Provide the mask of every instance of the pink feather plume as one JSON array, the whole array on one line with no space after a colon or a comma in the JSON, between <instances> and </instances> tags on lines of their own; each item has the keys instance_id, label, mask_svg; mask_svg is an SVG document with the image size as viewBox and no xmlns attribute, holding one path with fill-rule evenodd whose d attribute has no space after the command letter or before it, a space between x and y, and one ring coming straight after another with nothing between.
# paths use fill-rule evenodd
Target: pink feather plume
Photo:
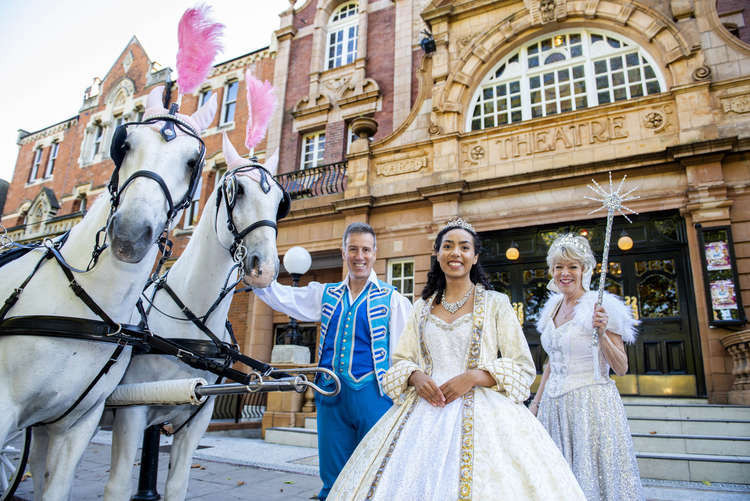
<instances>
[{"instance_id":1,"label":"pink feather plume","mask_svg":"<svg viewBox=\"0 0 750 501\"><path fill-rule=\"evenodd\" d=\"M276 101L272 84L266 81L262 82L256 78L247 69L246 74L247 102L248 102L248 119L246 129L246 146L251 151L261 140L264 136L270 120Z\"/></svg>"},{"instance_id":2,"label":"pink feather plume","mask_svg":"<svg viewBox=\"0 0 750 501\"><path fill-rule=\"evenodd\" d=\"M193 93L206 78L211 69L215 56L222 48L221 38L223 34L224 24L214 22L209 18L210 7L203 5L193 8L187 9L179 21L178 30L178 43L179 47L176 59L176 64L178 75L177 81L181 94Z\"/></svg>"}]
</instances>

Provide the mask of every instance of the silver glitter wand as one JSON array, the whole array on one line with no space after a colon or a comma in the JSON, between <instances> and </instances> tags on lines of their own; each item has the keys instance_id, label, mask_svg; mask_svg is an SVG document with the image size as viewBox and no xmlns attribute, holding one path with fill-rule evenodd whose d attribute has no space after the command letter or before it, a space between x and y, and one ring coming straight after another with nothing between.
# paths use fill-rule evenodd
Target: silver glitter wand
<instances>
[{"instance_id":1,"label":"silver glitter wand","mask_svg":"<svg viewBox=\"0 0 750 501\"><path fill-rule=\"evenodd\" d=\"M593 214L603 209L607 208L607 221L602 258L597 301L596 306L601 306L603 297L608 267L609 250L613 219L615 212L619 212L628 222L633 223L623 211L633 214L638 213L622 204L625 202L641 198L631 194L638 188L633 188L624 193L620 193L627 175L623 177L616 189L614 190L611 171L609 174L609 192L605 191L596 181L591 179L595 186L587 185L599 197L583 197L603 204L588 213ZM593 357L594 379L600 379L599 348L599 340L600 332L594 327L592 338L592 351Z\"/></svg>"}]
</instances>

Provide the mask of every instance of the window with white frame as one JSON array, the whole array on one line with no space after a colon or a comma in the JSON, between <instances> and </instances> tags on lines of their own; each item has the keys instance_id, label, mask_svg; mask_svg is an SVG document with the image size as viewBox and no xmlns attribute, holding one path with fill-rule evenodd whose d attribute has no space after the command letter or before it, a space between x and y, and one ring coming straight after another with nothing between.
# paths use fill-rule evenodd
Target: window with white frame
<instances>
[{"instance_id":1,"label":"window with white frame","mask_svg":"<svg viewBox=\"0 0 750 501\"><path fill-rule=\"evenodd\" d=\"M488 73L477 90L471 104L467 124L468 130L479 130L550 115L567 112L663 92L666 86L664 79L657 71L657 67L649 55L637 45L621 36L604 31L579 29L564 31L540 37L508 55Z\"/></svg>"},{"instance_id":2,"label":"window with white frame","mask_svg":"<svg viewBox=\"0 0 750 501\"><path fill-rule=\"evenodd\" d=\"M358 137L353 131L351 125L347 125L347 144L346 151L347 155L350 151L350 149L352 144Z\"/></svg>"},{"instance_id":3,"label":"window with white frame","mask_svg":"<svg viewBox=\"0 0 750 501\"><path fill-rule=\"evenodd\" d=\"M198 107L202 106L207 102L211 95L211 89L209 88L210 89L205 89L200 92L199 97Z\"/></svg>"},{"instance_id":4,"label":"window with white frame","mask_svg":"<svg viewBox=\"0 0 750 501\"><path fill-rule=\"evenodd\" d=\"M100 124L96 124L93 133L93 144L91 158L92 159L100 152L101 146L104 130L103 126Z\"/></svg>"},{"instance_id":5,"label":"window with white frame","mask_svg":"<svg viewBox=\"0 0 750 501\"><path fill-rule=\"evenodd\" d=\"M190 228L194 226L197 222L199 217L199 212L200 198L202 187L202 178L198 180L198 184L190 204L187 208L185 212L183 227L186 228Z\"/></svg>"},{"instance_id":6,"label":"window with white frame","mask_svg":"<svg viewBox=\"0 0 750 501\"><path fill-rule=\"evenodd\" d=\"M388 261L388 274L387 278L389 283L395 287L403 296L413 302L414 296L414 260L410 258L406 259L392 259Z\"/></svg>"},{"instance_id":7,"label":"window with white frame","mask_svg":"<svg viewBox=\"0 0 750 501\"><path fill-rule=\"evenodd\" d=\"M43 151L41 147L38 147L35 151L31 169L27 183L34 182L37 177L42 158L42 153Z\"/></svg>"},{"instance_id":8,"label":"window with white frame","mask_svg":"<svg viewBox=\"0 0 750 501\"><path fill-rule=\"evenodd\" d=\"M322 164L324 155L325 145L325 131L322 130L306 134L303 137L301 159L300 169L307 169L315 167Z\"/></svg>"},{"instance_id":9,"label":"window with white frame","mask_svg":"<svg viewBox=\"0 0 750 501\"><path fill-rule=\"evenodd\" d=\"M52 177L55 163L58 152L59 142L54 142L51 144L50 151L48 161L45 169L44 178L46 179Z\"/></svg>"},{"instance_id":10,"label":"window with white frame","mask_svg":"<svg viewBox=\"0 0 750 501\"><path fill-rule=\"evenodd\" d=\"M224 92L222 110L222 118L221 123L226 124L234 121L237 98L238 86L238 81L235 80L227 83L224 88Z\"/></svg>"},{"instance_id":11,"label":"window with white frame","mask_svg":"<svg viewBox=\"0 0 750 501\"><path fill-rule=\"evenodd\" d=\"M359 20L358 19L358 2L349 2L343 4L337 8L331 16L327 25L326 64L326 69L330 69L352 63L356 59L357 53Z\"/></svg>"}]
</instances>

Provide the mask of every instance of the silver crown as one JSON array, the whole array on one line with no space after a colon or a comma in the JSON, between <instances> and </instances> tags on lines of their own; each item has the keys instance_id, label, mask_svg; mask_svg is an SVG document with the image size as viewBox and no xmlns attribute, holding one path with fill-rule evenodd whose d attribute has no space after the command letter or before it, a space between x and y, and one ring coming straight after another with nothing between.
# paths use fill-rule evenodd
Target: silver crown
<instances>
[{"instance_id":1,"label":"silver crown","mask_svg":"<svg viewBox=\"0 0 750 501\"><path fill-rule=\"evenodd\" d=\"M591 252L589 247L581 240L578 239L581 238L585 239L584 237L580 237L572 233L568 233L559 238L554 241L551 247L571 247L576 249L582 254L586 254Z\"/></svg>"},{"instance_id":2,"label":"silver crown","mask_svg":"<svg viewBox=\"0 0 750 501\"><path fill-rule=\"evenodd\" d=\"M475 233L476 232L471 224L459 217L453 217L444 225L443 229L456 227L457 228L461 228L470 232Z\"/></svg>"}]
</instances>

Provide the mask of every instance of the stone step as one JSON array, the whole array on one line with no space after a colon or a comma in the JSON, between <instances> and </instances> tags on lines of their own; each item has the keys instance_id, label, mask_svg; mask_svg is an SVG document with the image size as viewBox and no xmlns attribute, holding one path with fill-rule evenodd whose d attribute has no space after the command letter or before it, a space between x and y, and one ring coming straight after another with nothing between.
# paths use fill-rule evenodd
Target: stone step
<instances>
[{"instance_id":1,"label":"stone step","mask_svg":"<svg viewBox=\"0 0 750 501\"><path fill-rule=\"evenodd\" d=\"M750 407L746 406L726 405L692 404L686 404L682 403L676 404L628 403L625 403L625 409L628 417L667 418L702 419L714 419L743 420L750 421Z\"/></svg>"},{"instance_id":2,"label":"stone step","mask_svg":"<svg viewBox=\"0 0 750 501\"><path fill-rule=\"evenodd\" d=\"M653 434L634 433L632 435L635 449L641 452L648 453L683 454L687 453L694 454L700 454L734 456L750 456L750 437L730 437L714 435Z\"/></svg>"},{"instance_id":3,"label":"stone step","mask_svg":"<svg viewBox=\"0 0 750 501\"><path fill-rule=\"evenodd\" d=\"M289 445L303 447L317 448L317 432L314 430L309 430L304 428L282 427L266 428L265 437L265 441L271 443L283 445Z\"/></svg>"},{"instance_id":4,"label":"stone step","mask_svg":"<svg viewBox=\"0 0 750 501\"><path fill-rule=\"evenodd\" d=\"M621 398L624 404L627 405L631 403L641 403L655 405L680 405L689 404L708 405L708 400L705 398L688 398L666 397L655 397L633 396L622 396Z\"/></svg>"},{"instance_id":5,"label":"stone step","mask_svg":"<svg viewBox=\"0 0 750 501\"><path fill-rule=\"evenodd\" d=\"M750 420L710 419L659 418L631 417L628 420L632 433L671 435L700 435L732 437L750 437Z\"/></svg>"},{"instance_id":6,"label":"stone step","mask_svg":"<svg viewBox=\"0 0 750 501\"><path fill-rule=\"evenodd\" d=\"M304 428L306 429L313 430L317 431L317 419L314 417L306 417L304 421Z\"/></svg>"},{"instance_id":7,"label":"stone step","mask_svg":"<svg viewBox=\"0 0 750 501\"><path fill-rule=\"evenodd\" d=\"M642 478L700 482L707 481L712 482L747 483L750 478L750 456L735 456L696 454L670 454L643 452L637 452L636 454Z\"/></svg>"}]
</instances>

